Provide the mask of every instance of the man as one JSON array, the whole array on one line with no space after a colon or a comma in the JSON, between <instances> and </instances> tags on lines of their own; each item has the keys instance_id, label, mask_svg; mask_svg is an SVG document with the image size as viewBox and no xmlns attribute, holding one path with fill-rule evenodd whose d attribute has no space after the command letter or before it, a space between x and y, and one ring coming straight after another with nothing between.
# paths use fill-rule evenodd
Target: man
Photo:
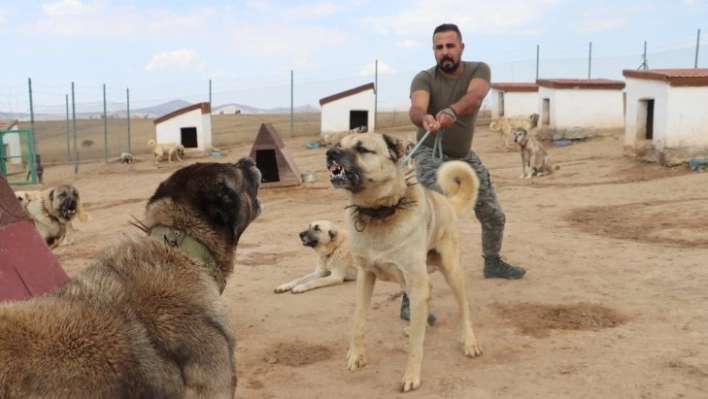
<instances>
[{"instance_id":1,"label":"man","mask_svg":"<svg viewBox=\"0 0 708 399\"><path fill-rule=\"evenodd\" d=\"M476 172L480 180L479 198L475 207L475 214L482 227L482 249L484 260L484 278L497 278L520 279L525 275L525 269L510 264L500 257L505 221L505 216L497 199L488 171L479 158L471 149L476 117L483 100L490 89L491 71L485 62L461 62L464 46L459 28L453 24L442 24L435 29L433 35L433 48L437 66L417 73L411 84L411 104L409 115L412 122L418 127L417 139L421 140L427 131L431 132L414 156L418 181L428 188L441 191L436 182L436 169L445 161L457 159L467 162ZM400 317L408 321L410 312L407 298L404 294ZM438 159L433 150L435 139L441 133L442 159Z\"/></svg>"}]
</instances>

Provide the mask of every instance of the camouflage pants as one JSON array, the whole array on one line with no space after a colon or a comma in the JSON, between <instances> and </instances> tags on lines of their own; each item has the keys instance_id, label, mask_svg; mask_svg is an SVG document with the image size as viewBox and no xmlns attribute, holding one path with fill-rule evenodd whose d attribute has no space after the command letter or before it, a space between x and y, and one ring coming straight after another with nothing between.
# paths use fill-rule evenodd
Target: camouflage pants
<instances>
[{"instance_id":1,"label":"camouflage pants","mask_svg":"<svg viewBox=\"0 0 708 399\"><path fill-rule=\"evenodd\" d=\"M451 160L460 160L469 164L476 173L480 181L480 186L478 199L474 209L482 229L482 250L485 257L499 255L502 244L505 221L505 216L498 201L487 169L476 154L472 150L465 158L454 158L444 155L442 161L433 158L432 148L422 145L414 155L415 159L416 171L418 181L426 187L440 192L441 190L436 181L436 173L438 168L443 162Z\"/></svg>"}]
</instances>

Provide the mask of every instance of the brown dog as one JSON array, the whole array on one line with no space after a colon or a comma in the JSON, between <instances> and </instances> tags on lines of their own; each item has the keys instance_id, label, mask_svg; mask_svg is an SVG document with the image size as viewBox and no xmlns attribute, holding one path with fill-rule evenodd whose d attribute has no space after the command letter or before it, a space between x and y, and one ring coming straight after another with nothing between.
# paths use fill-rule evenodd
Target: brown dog
<instances>
[{"instance_id":1,"label":"brown dog","mask_svg":"<svg viewBox=\"0 0 708 399\"><path fill-rule=\"evenodd\" d=\"M461 161L448 161L438 169L438 183L448 197L407 181L403 161L406 151L405 144L388 136L374 133L362 133L345 136L338 145L327 150L327 162L332 186L343 191L348 201L346 216L349 234L349 248L358 270L356 304L354 327L348 354L348 368L352 371L365 366L368 361L366 346L366 317L376 279L398 282L410 299L411 309L407 366L400 386L403 392L419 388L423 352L423 345L431 295L431 286L428 276L429 268L437 268L444 274L459 307L461 328L460 343L465 356L474 357L482 353L472 328L469 306L466 298L464 274L460 265L460 247L458 225L458 217L476 203L480 183L475 173L469 165Z\"/></svg>"},{"instance_id":2,"label":"brown dog","mask_svg":"<svg viewBox=\"0 0 708 399\"><path fill-rule=\"evenodd\" d=\"M57 187L41 191L16 191L15 195L26 213L35 221L35 225L49 247L53 249L61 245L73 245L75 232L72 223L77 218L84 223L90 220L90 216L83 208L79 192L73 185L62 185Z\"/></svg>"},{"instance_id":3,"label":"brown dog","mask_svg":"<svg viewBox=\"0 0 708 399\"><path fill-rule=\"evenodd\" d=\"M317 288L341 284L345 281L352 281L356 279L357 271L350 254L346 230L337 228L332 222L325 220L311 222L306 230L299 233L300 240L304 246L310 247L317 253L318 257L316 268L312 273L283 284L274 289L277 294L289 291L293 293L300 293Z\"/></svg>"},{"instance_id":4,"label":"brown dog","mask_svg":"<svg viewBox=\"0 0 708 399\"><path fill-rule=\"evenodd\" d=\"M185 148L183 144L177 143L157 143L152 139L148 141L148 147L152 150L154 164L156 165L162 160L163 156L167 155L167 159L169 163L172 163L172 156L174 155L178 161L182 161L181 154L183 157Z\"/></svg>"},{"instance_id":5,"label":"brown dog","mask_svg":"<svg viewBox=\"0 0 708 399\"><path fill-rule=\"evenodd\" d=\"M45 295L21 302L0 305L0 398L233 398L236 386L233 337L220 294L232 272L236 248L242 233L260 213L261 207L257 196L262 176L251 159L244 158L236 164L216 163L198 163L178 170L160 185L148 201L143 222L138 223L148 234L125 239L104 251L94 263L63 286Z\"/></svg>"}]
</instances>

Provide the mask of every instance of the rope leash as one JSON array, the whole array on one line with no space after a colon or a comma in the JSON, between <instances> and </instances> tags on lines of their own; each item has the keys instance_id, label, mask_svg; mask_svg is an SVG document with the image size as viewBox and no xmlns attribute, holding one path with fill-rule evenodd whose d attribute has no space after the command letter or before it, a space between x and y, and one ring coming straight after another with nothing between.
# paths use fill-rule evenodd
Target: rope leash
<instances>
[{"instance_id":1,"label":"rope leash","mask_svg":"<svg viewBox=\"0 0 708 399\"><path fill-rule=\"evenodd\" d=\"M433 147L433 159L437 161L443 161L442 139L442 135L444 134L444 129L441 129L436 135ZM404 167L408 166L409 161L418 150L431 132L427 131L410 152L409 154L405 156L402 162Z\"/></svg>"}]
</instances>

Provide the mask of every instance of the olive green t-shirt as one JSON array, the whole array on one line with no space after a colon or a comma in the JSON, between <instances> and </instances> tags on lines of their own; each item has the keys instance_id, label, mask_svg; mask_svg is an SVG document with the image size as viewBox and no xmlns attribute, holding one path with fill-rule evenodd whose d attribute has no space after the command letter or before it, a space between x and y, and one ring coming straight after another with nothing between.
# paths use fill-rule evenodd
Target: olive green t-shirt
<instances>
[{"instance_id":1,"label":"olive green t-shirt","mask_svg":"<svg viewBox=\"0 0 708 399\"><path fill-rule=\"evenodd\" d=\"M463 73L456 77L448 77L442 74L436 66L427 70L419 72L412 80L410 93L420 90L426 91L431 95L427 112L434 116L441 110L453 104L466 94L471 80L475 78L481 78L489 82L491 81L491 70L485 62L462 62ZM474 127L478 111L470 115L459 116L453 126L445 130L442 136L442 144L443 152L450 157L461 158L466 156L470 152L474 131ZM434 144L435 136L429 135L424 144L432 148ZM416 139L420 140L427 132L422 128L418 128Z\"/></svg>"}]
</instances>

